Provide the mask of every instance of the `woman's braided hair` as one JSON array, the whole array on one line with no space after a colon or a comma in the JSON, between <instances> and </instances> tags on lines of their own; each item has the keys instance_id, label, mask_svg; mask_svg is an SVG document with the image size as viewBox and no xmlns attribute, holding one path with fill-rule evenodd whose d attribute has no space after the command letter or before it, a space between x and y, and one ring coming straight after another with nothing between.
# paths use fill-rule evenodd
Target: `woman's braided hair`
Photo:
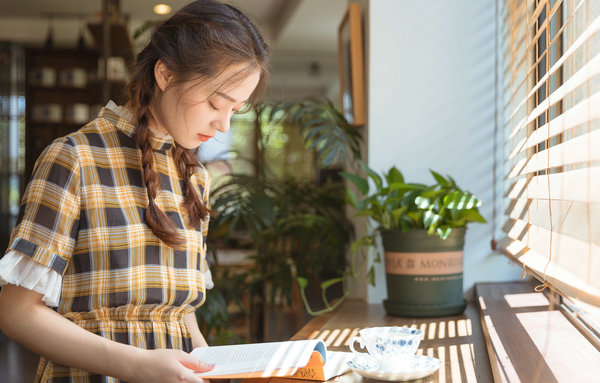
<instances>
[{"instance_id":1,"label":"woman's braided hair","mask_svg":"<svg viewBox=\"0 0 600 383\"><path fill-rule=\"evenodd\" d=\"M177 247L183 244L183 238L178 234L176 225L155 203L160 187L159 175L154 168L154 154L151 145L152 132L148 125L152 121L151 106L161 98L154 75L155 66L159 58L173 75L174 80L169 83L169 87L189 81L207 81L215 78L232 66L237 65L243 68L228 80L231 85L258 70L260 74L259 83L248 101L251 106L265 91L269 73L269 50L257 28L244 14L234 7L212 0L197 0L184 7L158 26L153 32L147 46L137 55L132 76L127 88L129 104L137 116L137 125L134 137L136 144L141 150L143 181L146 188L149 202L146 212L146 220L155 235L170 246ZM179 175L185 182L185 194L183 206L188 215L188 224L196 228L201 221L208 218L210 212L192 185L191 177L199 166L195 150L187 149L175 142L173 155Z\"/></svg>"}]
</instances>

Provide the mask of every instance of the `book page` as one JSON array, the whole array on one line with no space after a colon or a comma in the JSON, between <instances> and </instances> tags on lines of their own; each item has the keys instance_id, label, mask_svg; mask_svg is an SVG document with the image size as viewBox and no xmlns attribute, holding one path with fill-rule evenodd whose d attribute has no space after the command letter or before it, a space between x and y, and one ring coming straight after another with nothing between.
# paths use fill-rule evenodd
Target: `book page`
<instances>
[{"instance_id":1,"label":"book page","mask_svg":"<svg viewBox=\"0 0 600 383\"><path fill-rule=\"evenodd\" d=\"M212 371L196 374L201 377L211 377L258 372L264 372L263 376L276 375L276 370L304 367L307 363L313 351L318 350L323 356L324 360L326 356L326 349L324 343L320 340L302 340L300 341L277 342L223 346L217 346L196 348L192 351L191 355L206 363L214 363L215 367Z\"/></svg>"},{"instance_id":2,"label":"book page","mask_svg":"<svg viewBox=\"0 0 600 383\"><path fill-rule=\"evenodd\" d=\"M326 362L324 369L324 380L329 380L334 377L341 375L351 370L347 362L352 359L353 355L351 352L327 351Z\"/></svg>"}]
</instances>

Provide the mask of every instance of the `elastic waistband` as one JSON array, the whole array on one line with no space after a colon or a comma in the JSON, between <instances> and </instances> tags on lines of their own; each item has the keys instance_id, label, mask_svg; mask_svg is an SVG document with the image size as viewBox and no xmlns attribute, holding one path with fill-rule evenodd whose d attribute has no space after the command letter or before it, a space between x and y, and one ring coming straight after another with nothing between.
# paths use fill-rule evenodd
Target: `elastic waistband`
<instances>
[{"instance_id":1,"label":"elastic waistband","mask_svg":"<svg viewBox=\"0 0 600 383\"><path fill-rule=\"evenodd\" d=\"M174 322L183 320L183 316L193 311L193 308L184 306L182 307L170 307L151 305L143 306L127 305L118 307L104 308L87 312L70 312L61 314L67 318L74 321L128 321L151 322Z\"/></svg>"}]
</instances>

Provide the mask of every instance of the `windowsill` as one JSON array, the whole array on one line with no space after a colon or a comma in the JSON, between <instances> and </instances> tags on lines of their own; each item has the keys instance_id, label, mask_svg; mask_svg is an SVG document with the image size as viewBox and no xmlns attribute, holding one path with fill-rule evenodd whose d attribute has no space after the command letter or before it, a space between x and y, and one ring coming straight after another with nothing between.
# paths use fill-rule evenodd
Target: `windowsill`
<instances>
[{"instance_id":1,"label":"windowsill","mask_svg":"<svg viewBox=\"0 0 600 383\"><path fill-rule=\"evenodd\" d=\"M494 381L501 382L555 382L594 381L600 372L600 353L572 323L559 308L550 306L550 302L543 293L534 291L534 284L527 282L513 282L509 283L484 283L476 284L475 289L483 332L485 337Z\"/></svg>"}]
</instances>

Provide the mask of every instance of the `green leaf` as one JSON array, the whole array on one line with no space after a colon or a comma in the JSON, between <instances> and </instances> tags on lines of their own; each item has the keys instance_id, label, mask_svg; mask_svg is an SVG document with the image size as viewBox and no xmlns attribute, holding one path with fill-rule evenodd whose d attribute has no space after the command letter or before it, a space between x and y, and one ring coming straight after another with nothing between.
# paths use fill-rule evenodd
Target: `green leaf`
<instances>
[{"instance_id":1,"label":"green leaf","mask_svg":"<svg viewBox=\"0 0 600 383\"><path fill-rule=\"evenodd\" d=\"M326 153L324 150L319 152L319 159L322 166L327 167L332 165L337 157L341 156L343 151L341 146L334 144L330 150Z\"/></svg>"},{"instance_id":2,"label":"green leaf","mask_svg":"<svg viewBox=\"0 0 600 383\"><path fill-rule=\"evenodd\" d=\"M452 230L452 227L447 226L445 227L438 227L436 231L440 238L444 240L447 239L450 234Z\"/></svg>"},{"instance_id":3,"label":"green leaf","mask_svg":"<svg viewBox=\"0 0 600 383\"><path fill-rule=\"evenodd\" d=\"M449 209L462 210L468 210L480 205L480 201L474 196L469 193L464 192L460 191L454 191L454 192L445 196L443 200L444 205Z\"/></svg>"},{"instance_id":4,"label":"green leaf","mask_svg":"<svg viewBox=\"0 0 600 383\"><path fill-rule=\"evenodd\" d=\"M374 266L371 266L368 271L366 276L366 280L369 285L374 286L375 286L375 275Z\"/></svg>"},{"instance_id":5,"label":"green leaf","mask_svg":"<svg viewBox=\"0 0 600 383\"><path fill-rule=\"evenodd\" d=\"M429 209L431 205L432 205L430 200L427 198L420 196L419 196L415 198L415 202L416 206L420 209Z\"/></svg>"},{"instance_id":6,"label":"green leaf","mask_svg":"<svg viewBox=\"0 0 600 383\"><path fill-rule=\"evenodd\" d=\"M487 222L483 216L479 213L477 209L469 209L461 211L458 215L460 218L466 221L485 223Z\"/></svg>"},{"instance_id":7,"label":"green leaf","mask_svg":"<svg viewBox=\"0 0 600 383\"><path fill-rule=\"evenodd\" d=\"M324 124L320 124L322 125L316 125L311 127L309 131L304 135L304 139L305 145L312 141L313 138L315 138L315 135L321 134L322 132L328 128L328 126Z\"/></svg>"},{"instance_id":8,"label":"green leaf","mask_svg":"<svg viewBox=\"0 0 600 383\"><path fill-rule=\"evenodd\" d=\"M283 104L279 104L272 107L268 115L267 120L267 121L272 122L278 121L282 119L284 114L286 113L289 106L285 103Z\"/></svg>"},{"instance_id":9,"label":"green leaf","mask_svg":"<svg viewBox=\"0 0 600 383\"><path fill-rule=\"evenodd\" d=\"M369 188L368 181L361 177L357 175L345 172L340 172L339 175L347 179L356 185L363 195L367 194L369 192Z\"/></svg>"},{"instance_id":10,"label":"green leaf","mask_svg":"<svg viewBox=\"0 0 600 383\"><path fill-rule=\"evenodd\" d=\"M366 165L363 161L359 161L359 163L364 170L366 171L369 176L374 182L377 187L377 188L381 188L383 184L382 178L373 170Z\"/></svg>"},{"instance_id":11,"label":"green leaf","mask_svg":"<svg viewBox=\"0 0 600 383\"><path fill-rule=\"evenodd\" d=\"M442 186L449 186L449 181L447 180L442 176L438 173L430 169L430 172L433 176L437 182L439 184Z\"/></svg>"},{"instance_id":12,"label":"green leaf","mask_svg":"<svg viewBox=\"0 0 600 383\"><path fill-rule=\"evenodd\" d=\"M308 280L305 278L301 277L297 277L296 279L301 289L305 289L306 288L308 284Z\"/></svg>"},{"instance_id":13,"label":"green leaf","mask_svg":"<svg viewBox=\"0 0 600 383\"><path fill-rule=\"evenodd\" d=\"M419 186L414 185L410 184L407 184L399 182L394 182L387 185L390 191L398 192L399 194L403 194L409 191L419 189Z\"/></svg>"},{"instance_id":14,"label":"green leaf","mask_svg":"<svg viewBox=\"0 0 600 383\"><path fill-rule=\"evenodd\" d=\"M429 210L424 213L424 222L425 228L435 227L436 224L440 221L442 217L434 212L430 210Z\"/></svg>"},{"instance_id":15,"label":"green leaf","mask_svg":"<svg viewBox=\"0 0 600 383\"><path fill-rule=\"evenodd\" d=\"M350 250L352 253L356 252L359 248L363 246L367 246L372 244L372 238L369 236L365 236L355 241L351 246Z\"/></svg>"},{"instance_id":16,"label":"green leaf","mask_svg":"<svg viewBox=\"0 0 600 383\"><path fill-rule=\"evenodd\" d=\"M321 283L321 289L324 290L331 286L335 284L340 283L344 281L344 278L340 278L335 278L327 280Z\"/></svg>"},{"instance_id":17,"label":"green leaf","mask_svg":"<svg viewBox=\"0 0 600 383\"><path fill-rule=\"evenodd\" d=\"M442 200L443 205L449 209L457 209L457 200L460 199L460 194L462 194L458 191L454 191L444 196Z\"/></svg>"},{"instance_id":18,"label":"green leaf","mask_svg":"<svg viewBox=\"0 0 600 383\"><path fill-rule=\"evenodd\" d=\"M452 187L457 187L456 181L450 176L449 175L447 176L449 180Z\"/></svg>"},{"instance_id":19,"label":"green leaf","mask_svg":"<svg viewBox=\"0 0 600 383\"><path fill-rule=\"evenodd\" d=\"M429 199L434 200L439 198L446 193L448 192L444 189L440 190L433 190L428 188L421 193L421 196Z\"/></svg>"},{"instance_id":20,"label":"green leaf","mask_svg":"<svg viewBox=\"0 0 600 383\"><path fill-rule=\"evenodd\" d=\"M465 194L461 200L459 204L460 208L463 209L470 209L477 206L478 200L474 196L469 194Z\"/></svg>"},{"instance_id":21,"label":"green leaf","mask_svg":"<svg viewBox=\"0 0 600 383\"><path fill-rule=\"evenodd\" d=\"M423 213L419 211L410 211L412 212L407 212L406 215L408 218L415 222L419 221L420 219L423 215Z\"/></svg>"},{"instance_id":22,"label":"green leaf","mask_svg":"<svg viewBox=\"0 0 600 383\"><path fill-rule=\"evenodd\" d=\"M346 202L348 203L356 209L358 208L358 202L357 198L355 194L352 190L348 189L346 189Z\"/></svg>"},{"instance_id":23,"label":"green leaf","mask_svg":"<svg viewBox=\"0 0 600 383\"><path fill-rule=\"evenodd\" d=\"M318 152L323 150L326 146L328 147L334 144L333 142L322 139L313 139L307 147L308 150L314 150Z\"/></svg>"},{"instance_id":24,"label":"green leaf","mask_svg":"<svg viewBox=\"0 0 600 383\"><path fill-rule=\"evenodd\" d=\"M404 183L404 178L401 172L394 166L389 170L389 171L387 175L386 174L386 179L388 183L388 185L394 183Z\"/></svg>"},{"instance_id":25,"label":"green leaf","mask_svg":"<svg viewBox=\"0 0 600 383\"><path fill-rule=\"evenodd\" d=\"M381 263L382 260L381 253L378 251L377 250L374 261L376 263Z\"/></svg>"},{"instance_id":26,"label":"green leaf","mask_svg":"<svg viewBox=\"0 0 600 383\"><path fill-rule=\"evenodd\" d=\"M402 207L392 210L391 213L392 217L396 220L397 220L407 211L408 207L406 206L402 206Z\"/></svg>"}]
</instances>

